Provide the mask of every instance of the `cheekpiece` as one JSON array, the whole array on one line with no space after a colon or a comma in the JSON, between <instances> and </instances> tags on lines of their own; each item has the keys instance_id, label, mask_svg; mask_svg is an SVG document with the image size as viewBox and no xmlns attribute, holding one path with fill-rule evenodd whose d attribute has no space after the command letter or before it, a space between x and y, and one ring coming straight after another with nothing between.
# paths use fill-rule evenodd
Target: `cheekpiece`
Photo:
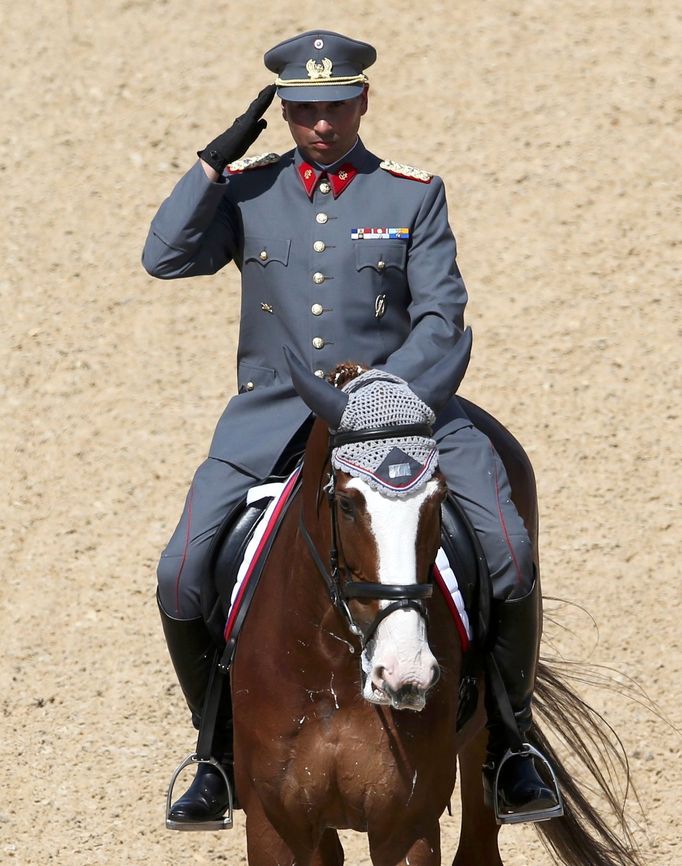
<instances>
[{"instance_id":1,"label":"cheekpiece","mask_svg":"<svg viewBox=\"0 0 682 866\"><path fill-rule=\"evenodd\" d=\"M332 464L334 468L360 478L382 494L393 497L408 494L422 487L434 474L438 460L437 444L433 438L422 436L401 436L397 430L397 437L363 442L352 442L333 449ZM349 395L337 432L352 431L418 424L433 425L436 415L409 387L401 378L383 371L369 370L344 385L342 390Z\"/></svg>"},{"instance_id":2,"label":"cheekpiece","mask_svg":"<svg viewBox=\"0 0 682 866\"><path fill-rule=\"evenodd\" d=\"M265 67L276 73L277 95L284 100L300 102L335 101L350 99L361 95L368 80L363 71L376 61L376 51L373 46L328 30L315 30L304 33L280 43L264 54Z\"/></svg>"}]
</instances>

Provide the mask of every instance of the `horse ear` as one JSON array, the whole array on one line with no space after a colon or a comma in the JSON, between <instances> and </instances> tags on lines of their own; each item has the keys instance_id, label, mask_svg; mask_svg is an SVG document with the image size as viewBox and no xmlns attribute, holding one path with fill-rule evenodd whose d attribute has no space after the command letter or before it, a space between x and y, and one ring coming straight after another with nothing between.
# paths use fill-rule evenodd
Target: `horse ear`
<instances>
[{"instance_id":1,"label":"horse ear","mask_svg":"<svg viewBox=\"0 0 682 866\"><path fill-rule=\"evenodd\" d=\"M453 349L428 370L420 375L415 381L409 384L410 389L428 406L437 414L447 401L457 390L464 376L469 362L472 345L472 333L471 328L467 327Z\"/></svg>"},{"instance_id":2,"label":"horse ear","mask_svg":"<svg viewBox=\"0 0 682 866\"><path fill-rule=\"evenodd\" d=\"M282 347L288 365L295 390L313 412L324 420L332 430L336 430L340 424L341 418L348 402L348 395L312 373L288 347Z\"/></svg>"}]
</instances>

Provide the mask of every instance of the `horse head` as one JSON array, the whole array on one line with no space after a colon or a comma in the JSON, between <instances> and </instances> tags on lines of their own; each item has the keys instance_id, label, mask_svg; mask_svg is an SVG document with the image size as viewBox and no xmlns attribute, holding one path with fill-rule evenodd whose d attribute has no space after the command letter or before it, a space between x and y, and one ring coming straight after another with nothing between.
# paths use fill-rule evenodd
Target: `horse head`
<instances>
[{"instance_id":1,"label":"horse head","mask_svg":"<svg viewBox=\"0 0 682 866\"><path fill-rule=\"evenodd\" d=\"M440 542L440 507L447 489L437 467L437 447L431 430L436 414L458 387L466 369L471 348L471 333L468 328L454 350L439 361L432 369L410 383L382 370L358 371L338 387L316 377L285 349L295 389L329 429L328 442L317 478L323 477L325 496L318 495L316 502L327 502L326 529L316 536L304 529L310 551L327 583L332 601L362 645L363 696L370 702L392 705L395 709L422 710L427 693L441 674L428 642L424 600L431 594L430 573ZM329 545L328 569L320 545Z\"/></svg>"}]
</instances>

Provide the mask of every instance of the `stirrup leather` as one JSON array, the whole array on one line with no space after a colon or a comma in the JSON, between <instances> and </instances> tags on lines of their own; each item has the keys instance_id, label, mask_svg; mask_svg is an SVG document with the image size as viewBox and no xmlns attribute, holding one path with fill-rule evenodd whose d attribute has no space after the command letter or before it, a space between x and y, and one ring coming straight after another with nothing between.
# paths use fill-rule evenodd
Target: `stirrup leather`
<instances>
[{"instance_id":1,"label":"stirrup leather","mask_svg":"<svg viewBox=\"0 0 682 866\"><path fill-rule=\"evenodd\" d=\"M502 825L529 822L539 822L561 817L564 813L564 806L556 775L552 766L540 751L528 743L524 743L520 749L508 749L497 766L492 786L492 803L497 824ZM501 770L509 759L518 755L529 755L541 761L552 783L546 782L548 787L553 787L557 805L546 809L511 812L501 812L498 786Z\"/></svg>"},{"instance_id":2,"label":"stirrup leather","mask_svg":"<svg viewBox=\"0 0 682 866\"><path fill-rule=\"evenodd\" d=\"M195 752L186 757L176 769L172 775L168 790L166 804L166 816L165 825L167 829L186 831L207 831L231 829L233 825L233 792L227 775L221 764L213 757L201 758ZM170 818L173 791L177 778L184 769L193 764L208 764L217 769L222 776L226 786L228 795L228 808L223 818L217 820L195 821L177 821Z\"/></svg>"}]
</instances>

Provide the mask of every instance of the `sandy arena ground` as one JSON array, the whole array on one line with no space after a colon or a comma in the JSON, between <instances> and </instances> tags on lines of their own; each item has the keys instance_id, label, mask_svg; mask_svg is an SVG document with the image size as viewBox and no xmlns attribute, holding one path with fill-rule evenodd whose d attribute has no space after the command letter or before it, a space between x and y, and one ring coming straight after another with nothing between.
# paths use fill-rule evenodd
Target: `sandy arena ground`
<instances>
[{"instance_id":1,"label":"sandy arena ground","mask_svg":"<svg viewBox=\"0 0 682 866\"><path fill-rule=\"evenodd\" d=\"M630 676L657 701L659 712L607 690L586 692L623 737L645 814L634 808L634 832L649 866L681 865L679 804L682 798L680 620L680 338L679 273L680 71L675 62L682 36L677 4L606 0L367 3L349 0L327 13L310 0L258 4L164 0L39 0L33 5L1 3L2 91L0 127L2 355L2 527L0 861L17 864L245 864L243 816L230 834L178 834L163 829L164 794L171 768L193 745L193 734L167 656L154 603L155 561L177 519L194 468L204 457L215 422L233 388L239 279L233 267L211 278L165 283L148 278L138 262L150 218L193 157L271 78L261 65L262 52L281 39L315 26L345 31L379 46L363 138L372 151L443 175L471 299L469 314L477 345L463 391L505 421L526 445L537 470L541 508L545 593L582 602L594 618L563 612L572 628L559 641L564 656L612 666L621 685ZM504 829L505 862L513 866L539 866L550 862L529 828ZM273 105L269 128L253 150L287 150L288 133ZM364 838L347 833L349 864L368 864ZM458 815L443 819L445 862L455 853Z\"/></svg>"}]
</instances>

